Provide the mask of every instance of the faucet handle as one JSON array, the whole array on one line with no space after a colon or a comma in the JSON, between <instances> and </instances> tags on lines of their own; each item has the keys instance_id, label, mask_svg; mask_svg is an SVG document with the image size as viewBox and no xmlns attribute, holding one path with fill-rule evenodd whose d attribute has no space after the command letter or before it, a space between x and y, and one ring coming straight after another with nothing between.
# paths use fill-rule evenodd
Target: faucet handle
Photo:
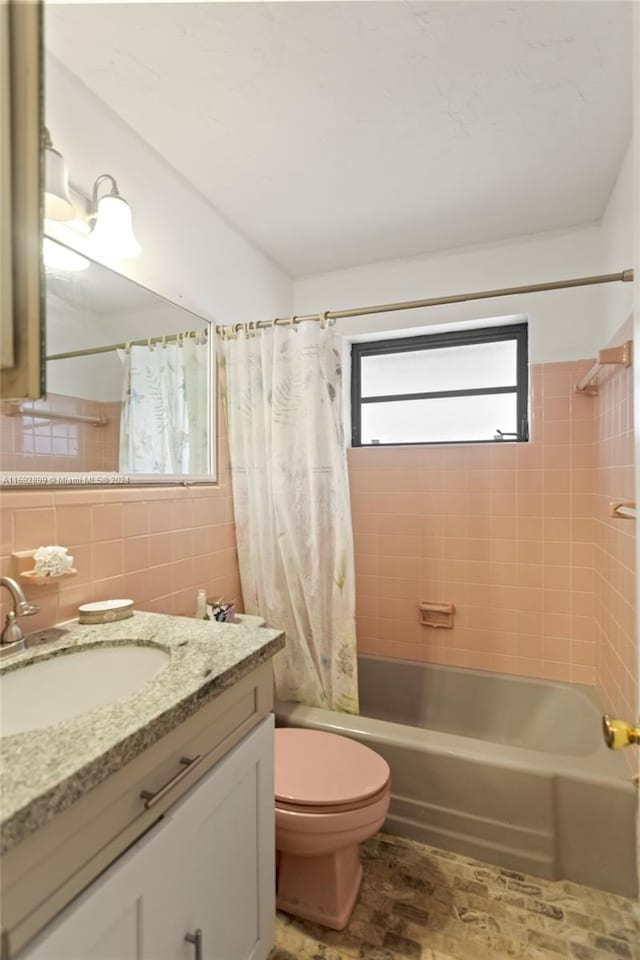
<instances>
[{"instance_id":1,"label":"faucet handle","mask_svg":"<svg viewBox=\"0 0 640 960\"><path fill-rule=\"evenodd\" d=\"M606 744L609 749L616 750L634 744L640 744L640 727L634 727L630 724L618 719L614 719L605 714L602 719L603 736Z\"/></svg>"},{"instance_id":2,"label":"faucet handle","mask_svg":"<svg viewBox=\"0 0 640 960\"><path fill-rule=\"evenodd\" d=\"M21 616L28 616L36 614L40 611L40 606L26 599L19 602L17 606L17 613Z\"/></svg>"}]
</instances>

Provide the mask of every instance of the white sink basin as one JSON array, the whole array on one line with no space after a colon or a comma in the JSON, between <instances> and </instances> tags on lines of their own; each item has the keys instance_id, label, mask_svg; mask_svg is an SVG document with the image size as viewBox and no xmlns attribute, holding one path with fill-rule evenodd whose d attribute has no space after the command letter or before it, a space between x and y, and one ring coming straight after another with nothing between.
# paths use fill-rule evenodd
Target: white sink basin
<instances>
[{"instance_id":1,"label":"white sink basin","mask_svg":"<svg viewBox=\"0 0 640 960\"><path fill-rule=\"evenodd\" d=\"M70 651L60 655L10 670L0 675L0 734L4 736L47 727L81 715L97 707L116 702L133 694L167 665L170 654L156 647L128 644L114 647L99 646Z\"/></svg>"}]
</instances>

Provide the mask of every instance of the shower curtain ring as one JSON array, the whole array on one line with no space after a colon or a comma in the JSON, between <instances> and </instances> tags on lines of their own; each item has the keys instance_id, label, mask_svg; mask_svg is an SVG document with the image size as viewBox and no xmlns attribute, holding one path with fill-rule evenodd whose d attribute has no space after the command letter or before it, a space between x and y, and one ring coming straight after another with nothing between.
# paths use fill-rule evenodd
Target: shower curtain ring
<instances>
[{"instance_id":1,"label":"shower curtain ring","mask_svg":"<svg viewBox=\"0 0 640 960\"><path fill-rule=\"evenodd\" d=\"M167 344L167 340L166 335L163 335L161 340L161 344L163 349L166 349Z\"/></svg>"},{"instance_id":2,"label":"shower curtain ring","mask_svg":"<svg viewBox=\"0 0 640 960\"><path fill-rule=\"evenodd\" d=\"M132 343L132 341L127 341L129 342L125 342L125 352L126 354L130 354Z\"/></svg>"},{"instance_id":3,"label":"shower curtain ring","mask_svg":"<svg viewBox=\"0 0 640 960\"><path fill-rule=\"evenodd\" d=\"M238 337L240 333L244 328L244 325L241 323L236 323L234 327L234 333L236 337Z\"/></svg>"},{"instance_id":4,"label":"shower curtain ring","mask_svg":"<svg viewBox=\"0 0 640 960\"><path fill-rule=\"evenodd\" d=\"M318 317L320 324L320 329L322 330L326 329L328 321L327 320L327 311L322 311L324 312L319 312Z\"/></svg>"},{"instance_id":5,"label":"shower curtain ring","mask_svg":"<svg viewBox=\"0 0 640 960\"><path fill-rule=\"evenodd\" d=\"M293 315L289 318L288 323L289 327L290 326L293 331L297 333L297 315Z\"/></svg>"},{"instance_id":6,"label":"shower curtain ring","mask_svg":"<svg viewBox=\"0 0 640 960\"><path fill-rule=\"evenodd\" d=\"M147 346L149 350L153 352L155 345L153 342L153 338L149 337L147 341Z\"/></svg>"}]
</instances>

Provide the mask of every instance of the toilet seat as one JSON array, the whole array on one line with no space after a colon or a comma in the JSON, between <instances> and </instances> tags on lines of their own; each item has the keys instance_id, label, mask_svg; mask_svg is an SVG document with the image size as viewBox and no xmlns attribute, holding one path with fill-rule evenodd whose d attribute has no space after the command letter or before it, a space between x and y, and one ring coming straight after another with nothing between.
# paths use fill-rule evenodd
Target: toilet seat
<instances>
[{"instance_id":1,"label":"toilet seat","mask_svg":"<svg viewBox=\"0 0 640 960\"><path fill-rule=\"evenodd\" d=\"M275 732L275 797L276 807L310 813L316 810L325 813L362 808L376 802L388 787L390 776L389 766L383 758L366 746L346 737L322 731L293 728L278 728Z\"/></svg>"},{"instance_id":2,"label":"toilet seat","mask_svg":"<svg viewBox=\"0 0 640 960\"><path fill-rule=\"evenodd\" d=\"M364 800L356 800L340 804L326 804L294 803L282 800L276 796L276 809L285 812L300 813L310 815L316 814L321 815L335 814L364 809L377 803L388 795L390 786L388 779L385 784L378 792Z\"/></svg>"}]
</instances>

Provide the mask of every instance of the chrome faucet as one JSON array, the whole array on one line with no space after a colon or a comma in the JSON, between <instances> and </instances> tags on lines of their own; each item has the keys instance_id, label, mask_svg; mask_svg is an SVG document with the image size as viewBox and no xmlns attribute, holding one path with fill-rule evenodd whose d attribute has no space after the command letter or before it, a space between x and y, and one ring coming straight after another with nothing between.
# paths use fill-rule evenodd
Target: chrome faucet
<instances>
[{"instance_id":1,"label":"chrome faucet","mask_svg":"<svg viewBox=\"0 0 640 960\"><path fill-rule=\"evenodd\" d=\"M39 612L39 606L28 601L20 585L12 577L0 577L0 586L5 586L11 594L13 601L13 609L7 614L4 627L0 635L0 658L10 654L22 652L26 646L21 628L17 621L18 616L29 616Z\"/></svg>"}]
</instances>

